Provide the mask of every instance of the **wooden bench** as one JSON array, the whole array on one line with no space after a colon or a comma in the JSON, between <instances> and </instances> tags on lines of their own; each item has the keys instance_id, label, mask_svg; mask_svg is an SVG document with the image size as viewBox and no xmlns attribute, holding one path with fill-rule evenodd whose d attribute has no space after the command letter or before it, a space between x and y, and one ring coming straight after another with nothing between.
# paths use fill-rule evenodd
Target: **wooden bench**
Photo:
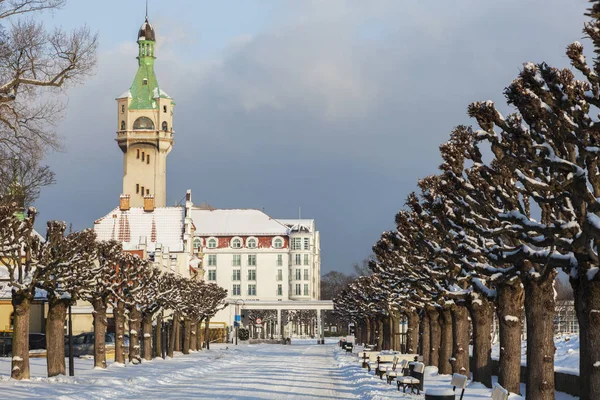
<instances>
[{"instance_id":1,"label":"wooden bench","mask_svg":"<svg viewBox=\"0 0 600 400\"><path fill-rule=\"evenodd\" d=\"M452 376L451 383L450 383L453 387L452 389L438 388L433 388L425 390L425 399L427 400L431 399L442 400L448 399L451 400L455 400L455 396L456 388L462 389L460 396L460 400L462 400L464 395L465 390L468 382L468 377L464 375L454 373Z\"/></svg>"},{"instance_id":2,"label":"wooden bench","mask_svg":"<svg viewBox=\"0 0 600 400\"><path fill-rule=\"evenodd\" d=\"M404 376L408 368L409 361L406 359L402 359L398 358L395 366L388 367L385 373L386 375L386 380L389 385L391 382L399 376L401 377Z\"/></svg>"},{"instance_id":3,"label":"wooden bench","mask_svg":"<svg viewBox=\"0 0 600 400\"><path fill-rule=\"evenodd\" d=\"M368 362L371 361L371 356L373 356L374 361L379 353L380 352L367 351L363 351L358 353L359 358L362 360L362 368L367 368L368 366Z\"/></svg>"},{"instance_id":4,"label":"wooden bench","mask_svg":"<svg viewBox=\"0 0 600 400\"><path fill-rule=\"evenodd\" d=\"M394 359L395 355L393 354L378 354L375 356L375 360L371 360L367 363L368 365L368 369L369 373L373 368L375 372L375 374L379 374L379 366L381 365L388 364L388 365L392 363Z\"/></svg>"},{"instance_id":5,"label":"wooden bench","mask_svg":"<svg viewBox=\"0 0 600 400\"><path fill-rule=\"evenodd\" d=\"M425 366L422 362L416 362L409 376L403 376L397 378L397 386L399 391L401 386L403 388L403 392L406 393L406 389L410 387L411 393L415 393L416 388L416 394L419 395L421 390L423 390L424 378L424 370Z\"/></svg>"},{"instance_id":6,"label":"wooden bench","mask_svg":"<svg viewBox=\"0 0 600 400\"><path fill-rule=\"evenodd\" d=\"M492 391L491 396L492 400L508 400L509 392L496 382Z\"/></svg>"}]
</instances>

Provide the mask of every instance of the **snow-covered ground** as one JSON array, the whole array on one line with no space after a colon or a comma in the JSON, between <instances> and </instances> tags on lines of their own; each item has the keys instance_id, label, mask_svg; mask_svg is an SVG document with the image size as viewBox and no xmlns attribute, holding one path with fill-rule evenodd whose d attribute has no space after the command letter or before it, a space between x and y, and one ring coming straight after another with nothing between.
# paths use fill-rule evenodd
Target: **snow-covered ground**
<instances>
[{"instance_id":1,"label":"snow-covered ground","mask_svg":"<svg viewBox=\"0 0 600 400\"><path fill-rule=\"evenodd\" d=\"M579 375L579 338L577 334L568 335L564 334L555 337L554 340L556 349L555 356L555 371L573 375ZM527 342L523 340L521 348L521 364L526 366L526 358ZM499 357L499 344L495 344L492 349L492 358L497 360Z\"/></svg>"},{"instance_id":2,"label":"snow-covered ground","mask_svg":"<svg viewBox=\"0 0 600 400\"><path fill-rule=\"evenodd\" d=\"M423 399L424 396L409 395L397 391L397 385L388 385L385 380L382 380L372 372L368 374L367 369L362 369L356 357L345 352L338 350L334 350L334 356L339 368L343 373L353 384L355 388L355 393L362 399L382 400L385 399ZM425 372L424 389L451 389L450 383L451 375L439 375L437 372L437 367L426 367ZM491 394L491 390L476 382L470 383L465 391L464 400L476 400L489 399ZM560 392L556 392L556 400L573 400L578 398ZM522 396L511 394L509 400L525 399ZM521 393L525 393L526 386L521 383ZM493 377L495 383L498 377Z\"/></svg>"},{"instance_id":3,"label":"snow-covered ground","mask_svg":"<svg viewBox=\"0 0 600 400\"><path fill-rule=\"evenodd\" d=\"M46 373L45 358L31 359L32 379L27 381L14 381L9 378L10 358L0 358L0 392L3 398L20 399L30 398L95 399L131 398L166 399L196 398L203 399L332 399L423 399L424 396L409 395L398 392L395 385L390 385L362 368L356 356L342 351L334 344L316 345L314 340L295 340L291 346L262 344L258 345L215 345L211 349L165 360L159 359L136 366L118 367L111 364L107 370L92 369L93 361L88 359L76 359L76 377L65 377L45 378ZM448 388L450 376L440 376L430 369L425 381L425 388L439 387ZM490 390L474 383L467 388L465 399L478 399L489 398ZM558 394L557 399L566 400L573 397ZM513 395L510 400L522 398Z\"/></svg>"}]
</instances>

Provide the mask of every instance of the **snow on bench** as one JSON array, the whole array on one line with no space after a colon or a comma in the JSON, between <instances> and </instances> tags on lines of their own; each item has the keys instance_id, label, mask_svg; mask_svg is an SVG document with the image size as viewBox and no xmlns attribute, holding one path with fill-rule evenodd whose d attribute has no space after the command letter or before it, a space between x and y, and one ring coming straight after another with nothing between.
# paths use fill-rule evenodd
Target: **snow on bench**
<instances>
[{"instance_id":1,"label":"snow on bench","mask_svg":"<svg viewBox=\"0 0 600 400\"><path fill-rule=\"evenodd\" d=\"M509 392L496 382L492 391L491 396L492 400L507 400L509 395Z\"/></svg>"}]
</instances>

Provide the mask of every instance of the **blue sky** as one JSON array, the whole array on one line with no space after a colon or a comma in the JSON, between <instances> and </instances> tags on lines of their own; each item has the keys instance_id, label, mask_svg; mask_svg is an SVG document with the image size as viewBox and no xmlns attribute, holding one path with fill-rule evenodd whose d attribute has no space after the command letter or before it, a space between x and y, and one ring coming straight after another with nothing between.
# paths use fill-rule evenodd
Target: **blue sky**
<instances>
[{"instance_id":1,"label":"blue sky","mask_svg":"<svg viewBox=\"0 0 600 400\"><path fill-rule=\"evenodd\" d=\"M438 148L455 125L472 123L465 114L469 102L490 99L502 104L502 91L517 74L524 61L544 62L568 68L564 50L569 43L581 39L586 0L506 0L499 2L472 0L445 1L361 0L234 1L150 0L150 19L157 32L157 74L159 83L177 102L174 119L176 142L168 160L168 204L174 204L191 188L195 203L206 201L218 208L259 208L276 218L295 218L301 206L303 217L315 219L322 236L323 272L334 270L350 272L353 264L365 258L382 231L393 228L395 215L419 178L435 172L439 163ZM114 141L117 109L114 98L129 88L136 70L136 34L144 18L144 0L70 0L64 9L42 17L49 24L71 29L86 23L100 35L99 61L96 74L83 85L69 89L69 105L59 130L65 141L65 152L50 154L46 161L57 174L57 184L44 189L36 205L40 212L38 228L48 219L67 220L76 230L88 227L118 204L122 174L122 155Z\"/></svg>"}]
</instances>

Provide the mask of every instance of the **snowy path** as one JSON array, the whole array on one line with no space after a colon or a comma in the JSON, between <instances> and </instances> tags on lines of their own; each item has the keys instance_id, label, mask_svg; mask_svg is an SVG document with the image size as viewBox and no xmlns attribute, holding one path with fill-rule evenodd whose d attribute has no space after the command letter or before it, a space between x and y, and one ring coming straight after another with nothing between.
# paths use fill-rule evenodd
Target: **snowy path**
<instances>
[{"instance_id":1,"label":"snowy path","mask_svg":"<svg viewBox=\"0 0 600 400\"><path fill-rule=\"evenodd\" d=\"M46 359L31 359L32 379L28 381L14 381L9 378L10 358L0 358L0 398L21 399L39 398L72 400L79 399L230 399L253 400L274 399L278 400L301 399L333 400L344 399L386 400L390 399L423 400L424 396L409 395L398 391L395 385L390 385L362 368L356 356L346 353L333 344L316 346L313 341L296 340L292 346L276 345L216 345L209 351L203 351L166 360L159 359L136 366L118 367L111 365L105 370L94 370L92 360L76 359L75 377L46 378ZM471 383L465 393L464 400L478 400L489 399L490 390L477 383ZM449 388L450 375L428 374L426 370L425 388ZM557 400L575 400L571 396L557 392ZM524 399L517 395L511 395L510 400Z\"/></svg>"},{"instance_id":2,"label":"snowy path","mask_svg":"<svg viewBox=\"0 0 600 400\"><path fill-rule=\"evenodd\" d=\"M238 346L229 345L227 351L223 345L211 350L178 357L171 360L157 360L137 366L122 368L111 367L105 371L92 369L90 360L78 360L76 377L42 378L44 374L44 360L32 360L34 375L40 375L27 382L15 382L4 376L0 377L0 393L7 394L12 398L108 399L117 398L176 399L185 398L218 399L351 399L360 398L344 381L342 371L336 366L332 346L303 345L287 346L272 345ZM3 373L6 369L5 362L0 362Z\"/></svg>"}]
</instances>

